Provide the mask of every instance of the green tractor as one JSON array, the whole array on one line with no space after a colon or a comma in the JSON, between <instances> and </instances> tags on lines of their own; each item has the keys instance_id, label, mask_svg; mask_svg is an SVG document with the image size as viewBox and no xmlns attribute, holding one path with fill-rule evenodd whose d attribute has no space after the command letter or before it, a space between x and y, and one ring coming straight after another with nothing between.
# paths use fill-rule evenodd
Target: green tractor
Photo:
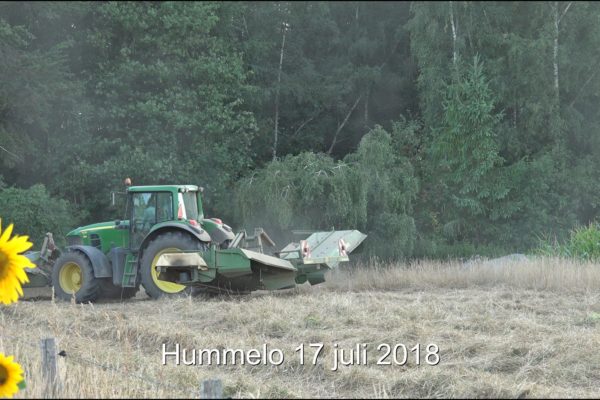
<instances>
[{"instance_id":1,"label":"green tractor","mask_svg":"<svg viewBox=\"0 0 600 400\"><path fill-rule=\"evenodd\" d=\"M347 254L356 248L367 236L357 231L314 232L309 238L298 243L291 243L273 255L265 253L265 248L274 248L275 244L260 227L250 236L244 231L236 234L218 218L204 218L199 186L190 185L162 185L157 186L129 186L126 191L126 219L99 223L77 228L67 234L67 247L62 251L55 246L49 232L40 251L25 254L39 267L28 271L30 279L29 287L52 285L56 296L67 301L88 302L102 298L130 298L136 295L141 284L151 298L187 294L200 291L245 293L260 289L272 290L290 288L307 281L313 284L324 282L324 273L349 259Z\"/></svg>"}]
</instances>

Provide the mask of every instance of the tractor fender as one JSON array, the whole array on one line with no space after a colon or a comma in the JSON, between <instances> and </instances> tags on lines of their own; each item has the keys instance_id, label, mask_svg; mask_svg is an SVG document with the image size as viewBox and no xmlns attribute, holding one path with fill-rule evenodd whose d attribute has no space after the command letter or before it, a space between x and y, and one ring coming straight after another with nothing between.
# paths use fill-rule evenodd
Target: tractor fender
<instances>
[{"instance_id":1,"label":"tractor fender","mask_svg":"<svg viewBox=\"0 0 600 400\"><path fill-rule=\"evenodd\" d=\"M112 270L110 262L106 255L96 248L97 247L82 245L72 245L65 248L70 251L79 251L85 254L90 261L92 265L94 272L94 276L97 278L107 278L112 277Z\"/></svg>"},{"instance_id":2,"label":"tractor fender","mask_svg":"<svg viewBox=\"0 0 600 400\"><path fill-rule=\"evenodd\" d=\"M220 244L226 240L232 240L236 237L235 236L232 231L228 231L222 227L218 226L214 226L211 232L210 231L210 236L213 242Z\"/></svg>"},{"instance_id":3,"label":"tractor fender","mask_svg":"<svg viewBox=\"0 0 600 400\"><path fill-rule=\"evenodd\" d=\"M205 230L199 229L196 230L189 226L184 224L171 222L167 222L158 225L146 236L140 246L140 249L144 249L148 242L153 239L161 233L167 231L175 231L173 230L185 231L189 233L200 241L207 243L211 243L211 237Z\"/></svg>"},{"instance_id":4,"label":"tractor fender","mask_svg":"<svg viewBox=\"0 0 600 400\"><path fill-rule=\"evenodd\" d=\"M211 219L203 219L201 222L202 226L209 234L213 242L217 244L220 244L227 240L233 240L235 237L235 235L230 227L224 224L220 224L216 222Z\"/></svg>"}]
</instances>

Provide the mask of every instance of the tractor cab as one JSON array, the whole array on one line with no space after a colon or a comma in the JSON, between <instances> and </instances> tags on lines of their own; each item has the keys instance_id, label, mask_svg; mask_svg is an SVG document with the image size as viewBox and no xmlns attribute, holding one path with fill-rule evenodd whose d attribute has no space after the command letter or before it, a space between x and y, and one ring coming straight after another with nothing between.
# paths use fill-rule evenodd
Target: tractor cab
<instances>
[{"instance_id":1,"label":"tractor cab","mask_svg":"<svg viewBox=\"0 0 600 400\"><path fill-rule=\"evenodd\" d=\"M150 233L170 228L183 229L197 236L201 241L216 245L222 248L227 246L234 237L232 229L217 218L205 219L204 215L200 193L202 189L194 185L160 185L156 186L132 186L127 189L127 213L130 242L129 246L132 251L138 251L147 241Z\"/></svg>"},{"instance_id":2,"label":"tractor cab","mask_svg":"<svg viewBox=\"0 0 600 400\"><path fill-rule=\"evenodd\" d=\"M199 187L191 185L163 185L159 186L132 186L127 189L127 216L129 221L130 241L130 248L135 251L139 249L150 232L155 230L157 226L162 226L178 224L195 231L201 231L200 222L204 219L201 200L198 195Z\"/></svg>"}]
</instances>

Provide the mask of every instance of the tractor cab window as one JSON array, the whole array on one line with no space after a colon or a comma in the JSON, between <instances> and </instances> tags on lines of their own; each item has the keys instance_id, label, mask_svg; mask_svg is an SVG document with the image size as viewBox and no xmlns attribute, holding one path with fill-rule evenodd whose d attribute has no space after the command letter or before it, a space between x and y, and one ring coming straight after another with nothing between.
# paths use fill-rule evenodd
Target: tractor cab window
<instances>
[{"instance_id":1,"label":"tractor cab window","mask_svg":"<svg viewBox=\"0 0 600 400\"><path fill-rule=\"evenodd\" d=\"M134 193L132 201L133 205L132 216L132 221L130 225L133 234L132 239L133 248L139 245L155 224L173 219L173 206L171 193L167 192L145 192L143 193Z\"/></svg>"},{"instance_id":2,"label":"tractor cab window","mask_svg":"<svg viewBox=\"0 0 600 400\"><path fill-rule=\"evenodd\" d=\"M186 217L188 219L198 220L198 209L197 196L197 192L193 191L188 191L190 192L181 193L185 209Z\"/></svg>"},{"instance_id":3,"label":"tractor cab window","mask_svg":"<svg viewBox=\"0 0 600 400\"><path fill-rule=\"evenodd\" d=\"M152 193L137 193L133 195L133 215L136 226L136 230L147 230L155 224L173 219L173 206L171 193L167 192L156 192Z\"/></svg>"},{"instance_id":4,"label":"tractor cab window","mask_svg":"<svg viewBox=\"0 0 600 400\"><path fill-rule=\"evenodd\" d=\"M140 232L149 230L150 227L156 223L156 197L154 193L135 193L133 196L133 226L136 231Z\"/></svg>"},{"instance_id":5,"label":"tractor cab window","mask_svg":"<svg viewBox=\"0 0 600 400\"><path fill-rule=\"evenodd\" d=\"M158 223L166 221L173 220L173 206L172 197L171 193L167 192L160 192L156 194L157 201L157 205L156 222Z\"/></svg>"}]
</instances>

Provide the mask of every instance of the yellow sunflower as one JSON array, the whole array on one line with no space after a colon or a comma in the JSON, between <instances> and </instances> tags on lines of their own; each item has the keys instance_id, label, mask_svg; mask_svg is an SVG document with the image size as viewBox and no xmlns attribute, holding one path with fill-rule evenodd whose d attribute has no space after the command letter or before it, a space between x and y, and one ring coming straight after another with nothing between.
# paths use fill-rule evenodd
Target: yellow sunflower
<instances>
[{"instance_id":1,"label":"yellow sunflower","mask_svg":"<svg viewBox=\"0 0 600 400\"><path fill-rule=\"evenodd\" d=\"M13 361L13 356L5 357L4 354L0 353L0 398L10 398L19 391L19 385L23 380L23 371L20 365Z\"/></svg>"},{"instance_id":2,"label":"yellow sunflower","mask_svg":"<svg viewBox=\"0 0 600 400\"><path fill-rule=\"evenodd\" d=\"M35 266L28 258L20 254L28 249L33 245L28 240L28 236L20 236L16 235L10 239L14 224L10 224L2 233L1 219L0 222L0 303L9 304L18 300L18 297L23 295L21 284L30 282L23 268L34 268Z\"/></svg>"}]
</instances>

